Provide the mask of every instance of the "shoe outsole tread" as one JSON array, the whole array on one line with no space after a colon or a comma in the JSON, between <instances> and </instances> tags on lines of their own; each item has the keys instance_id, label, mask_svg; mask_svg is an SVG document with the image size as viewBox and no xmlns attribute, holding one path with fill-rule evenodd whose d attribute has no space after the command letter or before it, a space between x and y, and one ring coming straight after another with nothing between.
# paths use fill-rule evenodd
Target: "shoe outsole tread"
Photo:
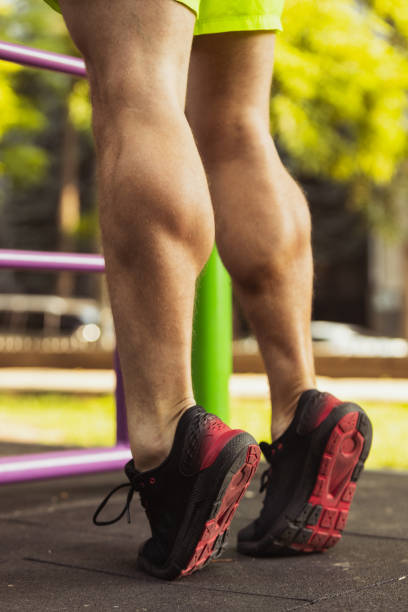
<instances>
[{"instance_id":1,"label":"shoe outsole tread","mask_svg":"<svg viewBox=\"0 0 408 612\"><path fill-rule=\"evenodd\" d=\"M240 502L245 493L256 470L260 459L260 451L258 445L250 445L247 450L244 463L237 470L230 480L230 475L225 479L229 481L226 487L222 488L219 496L213 506L211 516L205 525L204 529L196 546L193 556L185 569L181 571L180 575L185 576L189 575L196 571L201 569L211 560L219 557L225 544L229 527Z\"/></svg>"},{"instance_id":2,"label":"shoe outsole tread","mask_svg":"<svg viewBox=\"0 0 408 612\"><path fill-rule=\"evenodd\" d=\"M172 580L190 575L206 566L210 560L219 557L225 544L229 527L239 504L259 464L261 451L255 440L247 434L243 432L229 442L220 454L210 471L203 470L201 479L192 492L189 506L186 510L186 519L167 564L163 567L154 565L143 553L143 549L139 552L138 562L140 569L162 579ZM212 503L209 497L211 489L214 495ZM224 473L220 480L216 477Z\"/></svg>"},{"instance_id":3,"label":"shoe outsole tread","mask_svg":"<svg viewBox=\"0 0 408 612\"><path fill-rule=\"evenodd\" d=\"M293 520L288 520L285 528L270 543L269 553L282 554L289 554L322 552L336 545L340 539L346 524L357 481L360 476L371 445L371 425L367 416L362 411L350 411L341 418L333 429L326 444L320 464L313 491L299 515Z\"/></svg>"}]
</instances>

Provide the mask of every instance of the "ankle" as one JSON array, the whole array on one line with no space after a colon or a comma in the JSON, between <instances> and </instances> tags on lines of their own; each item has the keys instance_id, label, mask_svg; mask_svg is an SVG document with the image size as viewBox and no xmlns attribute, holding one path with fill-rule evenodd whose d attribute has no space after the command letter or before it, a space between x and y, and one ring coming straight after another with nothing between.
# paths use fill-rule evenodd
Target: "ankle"
<instances>
[{"instance_id":1,"label":"ankle","mask_svg":"<svg viewBox=\"0 0 408 612\"><path fill-rule=\"evenodd\" d=\"M271 438L273 442L282 436L288 428L293 420L294 416L294 412L292 416L288 416L285 418L281 417L277 419L273 419L271 430Z\"/></svg>"},{"instance_id":2,"label":"ankle","mask_svg":"<svg viewBox=\"0 0 408 612\"><path fill-rule=\"evenodd\" d=\"M152 446L146 447L143 448L139 443L136 448L132 449L132 455L135 468L142 473L156 468L162 464L170 453L171 446L166 445L156 448L152 448Z\"/></svg>"},{"instance_id":3,"label":"ankle","mask_svg":"<svg viewBox=\"0 0 408 612\"><path fill-rule=\"evenodd\" d=\"M272 412L271 433L272 441L274 441L283 435L293 421L300 398L302 394L306 389L312 387L306 387L300 391L296 391L287 397L286 401L278 400L274 400L272 406Z\"/></svg>"},{"instance_id":4,"label":"ankle","mask_svg":"<svg viewBox=\"0 0 408 612\"><path fill-rule=\"evenodd\" d=\"M172 448L178 423L180 419L186 410L195 404L194 399L189 398L177 405L177 410L170 415L158 415L153 412L146 415L140 416L139 422L134 424L131 431L129 427L129 433L132 455L135 467L139 471L144 472L158 467L168 456Z\"/></svg>"}]
</instances>

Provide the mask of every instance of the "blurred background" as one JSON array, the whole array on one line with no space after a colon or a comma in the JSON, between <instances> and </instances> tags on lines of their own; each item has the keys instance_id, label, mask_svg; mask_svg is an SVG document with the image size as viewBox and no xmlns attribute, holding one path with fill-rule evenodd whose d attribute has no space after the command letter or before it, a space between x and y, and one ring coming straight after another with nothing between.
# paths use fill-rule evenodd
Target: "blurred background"
<instances>
[{"instance_id":1,"label":"blurred background","mask_svg":"<svg viewBox=\"0 0 408 612\"><path fill-rule=\"evenodd\" d=\"M349 399L359 401L369 412L377 431L369 466L407 469L408 389L408 3L399 0L287 0L283 16L284 32L277 35L271 106L271 132L284 163L306 192L312 213L315 266L315 292L312 331L320 386ZM0 270L0 438L11 450L33 443L54 445L107 444L114 442L113 374L111 369L114 334L104 278L95 275ZM91 114L86 80L0 62L0 248L15 249L100 252L94 155L90 128ZM268 391L257 345L234 299L234 375L231 381L231 423L247 427L254 435L268 439ZM42 2L0 0L0 40L77 56L61 17Z\"/></svg>"}]
</instances>

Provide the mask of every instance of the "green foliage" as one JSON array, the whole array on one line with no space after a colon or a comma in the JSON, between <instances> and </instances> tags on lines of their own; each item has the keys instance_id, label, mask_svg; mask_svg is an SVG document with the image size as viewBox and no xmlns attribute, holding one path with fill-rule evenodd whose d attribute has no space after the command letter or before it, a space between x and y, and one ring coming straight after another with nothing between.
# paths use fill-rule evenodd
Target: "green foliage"
<instances>
[{"instance_id":1,"label":"green foliage","mask_svg":"<svg viewBox=\"0 0 408 612\"><path fill-rule=\"evenodd\" d=\"M372 7L378 15L392 24L395 28L395 39L398 44L407 47L408 35L408 5L406 0L367 0L368 5Z\"/></svg>"},{"instance_id":2,"label":"green foliage","mask_svg":"<svg viewBox=\"0 0 408 612\"><path fill-rule=\"evenodd\" d=\"M113 445L115 441L115 410L113 396L80 396L65 394L19 394L0 394L0 417L1 431L6 432L12 438L23 441L31 440L38 443L94 446Z\"/></svg>"},{"instance_id":3,"label":"green foliage","mask_svg":"<svg viewBox=\"0 0 408 612\"><path fill-rule=\"evenodd\" d=\"M45 121L44 116L27 101L17 94L13 86L13 76L21 69L11 64L4 64L0 73L0 139L3 139L6 133L12 129L21 129L29 131L33 131L38 130L44 127Z\"/></svg>"},{"instance_id":4,"label":"green foliage","mask_svg":"<svg viewBox=\"0 0 408 612\"><path fill-rule=\"evenodd\" d=\"M408 4L405 0L287 0L283 16L284 32L277 36L273 93L271 100L271 130L295 174L313 176L349 184L352 203L361 210L371 225L391 225L393 221L392 191L403 163L408 156L407 121L408 109ZM2 139L0 173L7 174L20 185L24 177L5 149L16 152L20 145L26 148L20 155L30 166L26 175L28 182L32 181L37 169L39 181L46 166L40 152L45 150L36 135L50 129L50 117L53 98L68 111L69 118L82 137L90 138L91 113L87 82L60 75L18 67L2 62L0 66L0 135ZM67 33L62 17L41 1L23 0L0 0L0 38L62 53L78 54ZM35 161L34 148L27 154L27 144L38 149L39 157Z\"/></svg>"},{"instance_id":5,"label":"green foliage","mask_svg":"<svg viewBox=\"0 0 408 612\"><path fill-rule=\"evenodd\" d=\"M93 446L114 444L115 428L115 414L113 396L83 396L64 394L11 394L0 394L0 425L3 425L2 431L8 432L10 436L23 441L50 444L59 444ZM408 449L406 443L408 432L408 404L361 402L373 423L374 431L373 445L366 465L370 469L408 469ZM242 428L250 432L257 439L270 440L270 405L268 400L233 398L231 402L231 412L230 425L234 428Z\"/></svg>"},{"instance_id":6,"label":"green foliage","mask_svg":"<svg viewBox=\"0 0 408 612\"><path fill-rule=\"evenodd\" d=\"M95 234L98 234L99 227L98 220L98 213L96 208L93 208L91 211L83 213L80 218L79 223L75 231L77 237L84 241L89 241L94 238L95 238Z\"/></svg>"},{"instance_id":7,"label":"green foliage","mask_svg":"<svg viewBox=\"0 0 408 612\"><path fill-rule=\"evenodd\" d=\"M0 176L6 176L11 184L19 189L33 185L43 180L48 165L47 154L43 147L36 142L36 135L41 133L48 127L48 120L44 111L37 104L32 85L34 82L24 86L24 76L29 72L20 66L11 63L1 62L0 67ZM30 9L27 3L17 2L16 6L4 0L0 0L0 38L6 41L12 39L14 33L18 36L18 40L22 42L31 38L32 29L38 25L40 20L40 13L36 10ZM16 20L16 8L19 12L19 20ZM23 18L24 13L27 19Z\"/></svg>"},{"instance_id":8,"label":"green foliage","mask_svg":"<svg viewBox=\"0 0 408 612\"><path fill-rule=\"evenodd\" d=\"M376 184L389 184L408 153L406 115L408 108L408 56L406 46L395 43L396 26L388 22L384 17L398 14L400 34L406 36L407 5L405 1L378 0L372 3L372 7L350 0L287 0L284 16L284 34L277 37L274 95L271 101L272 130L293 159L295 168L300 172L325 176L336 180L353 182L363 180ZM400 4L401 11L394 10L394 4Z\"/></svg>"},{"instance_id":9,"label":"green foliage","mask_svg":"<svg viewBox=\"0 0 408 612\"><path fill-rule=\"evenodd\" d=\"M366 466L370 469L381 469L385 468L400 469L408 469L408 448L406 444L406 440L408 433L408 404L373 402L364 401L360 402L372 421L374 433L373 444ZM233 398L231 402L231 414L230 425L234 428L241 428L249 432L258 440L265 440L270 441L270 405L268 399L255 399Z\"/></svg>"},{"instance_id":10,"label":"green foliage","mask_svg":"<svg viewBox=\"0 0 408 612\"><path fill-rule=\"evenodd\" d=\"M42 149L33 145L25 144L15 144L5 147L2 153L4 167L7 171L8 175L13 177L14 184L17 188L36 184L44 178L48 165L48 158L46 152Z\"/></svg>"},{"instance_id":11,"label":"green foliage","mask_svg":"<svg viewBox=\"0 0 408 612\"><path fill-rule=\"evenodd\" d=\"M90 130L91 120L91 107L89 97L89 86L87 81L83 80L75 82L68 99L69 113L70 120L77 130L86 131Z\"/></svg>"}]
</instances>

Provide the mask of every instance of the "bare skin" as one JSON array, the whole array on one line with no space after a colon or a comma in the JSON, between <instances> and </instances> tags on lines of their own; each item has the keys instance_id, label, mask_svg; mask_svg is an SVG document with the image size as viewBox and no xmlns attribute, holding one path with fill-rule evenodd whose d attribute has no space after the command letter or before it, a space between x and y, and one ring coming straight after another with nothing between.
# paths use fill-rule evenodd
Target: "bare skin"
<instances>
[{"instance_id":1,"label":"bare skin","mask_svg":"<svg viewBox=\"0 0 408 612\"><path fill-rule=\"evenodd\" d=\"M268 105L274 42L273 33L230 34L197 37L189 71L194 15L180 3L167 0L121 0L120 11L112 9L111 0L61 0L60 4L71 36L85 58L91 86L94 132L98 165L100 216L109 290L124 381L131 448L136 468L146 470L158 466L169 453L180 416L194 403L190 366L193 305L196 280L210 253L214 238L214 216L204 168L184 112L187 83L189 77L187 113L211 186L219 249L258 338L269 375L274 406L272 433L275 438L290 422L300 392L314 385L309 329L312 275L309 214L301 191L283 168L269 134Z\"/></svg>"},{"instance_id":2,"label":"bare skin","mask_svg":"<svg viewBox=\"0 0 408 612\"><path fill-rule=\"evenodd\" d=\"M186 111L207 173L216 222L216 239L221 257L233 280L235 289L259 342L269 380L273 405L272 424L272 439L279 437L291 422L301 392L315 386L310 327L313 273L310 233L310 214L303 193L281 163L269 131L269 106L275 36L272 32L244 32L199 36L194 39L190 65Z\"/></svg>"},{"instance_id":3,"label":"bare skin","mask_svg":"<svg viewBox=\"0 0 408 612\"><path fill-rule=\"evenodd\" d=\"M124 382L130 443L135 465L140 471L153 468L162 462L170 450L178 420L183 412L195 403L191 383L191 348L192 320L196 279L210 254L214 239L214 220L205 173L184 113L185 94L195 15L181 4L167 0L121 0L120 10L112 10L111 0L62 0L61 6L70 34L85 59L90 82L93 108L93 126L98 164L99 208L108 283Z\"/></svg>"}]
</instances>

